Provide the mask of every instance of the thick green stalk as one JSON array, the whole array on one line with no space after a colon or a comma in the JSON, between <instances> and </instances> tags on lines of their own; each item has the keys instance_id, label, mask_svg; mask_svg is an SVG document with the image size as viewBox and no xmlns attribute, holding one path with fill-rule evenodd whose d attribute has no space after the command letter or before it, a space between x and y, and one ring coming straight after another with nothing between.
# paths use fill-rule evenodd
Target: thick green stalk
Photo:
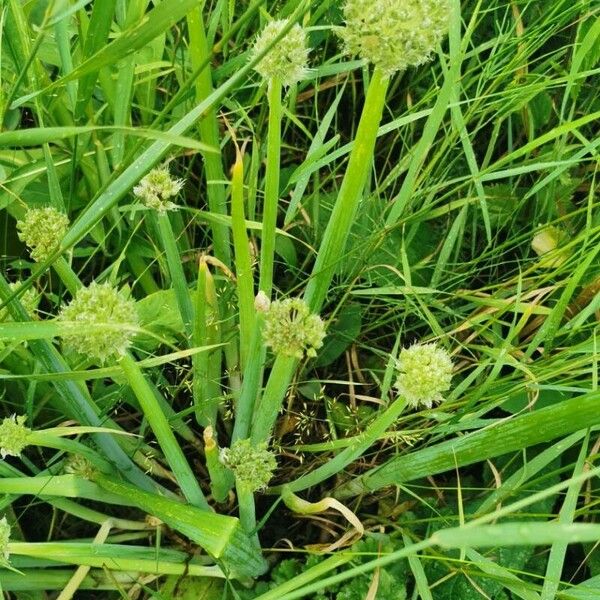
<instances>
[{"instance_id":1,"label":"thick green stalk","mask_svg":"<svg viewBox=\"0 0 600 600\"><path fill-rule=\"evenodd\" d=\"M254 320L254 286L249 243L245 222L244 197L244 173L242 156L238 152L232 171L231 211L233 240L234 246L240 334L240 343L239 341L241 366L243 370L248 361Z\"/></svg>"},{"instance_id":2,"label":"thick green stalk","mask_svg":"<svg viewBox=\"0 0 600 600\"><path fill-rule=\"evenodd\" d=\"M232 442L240 439L244 439L248 437L253 416L255 403L258 396L266 353L262 340L262 335L261 331L263 318L261 313L257 313L255 319L248 359L244 372L243 383L236 407L234 430L232 434Z\"/></svg>"},{"instance_id":3,"label":"thick green stalk","mask_svg":"<svg viewBox=\"0 0 600 600\"><path fill-rule=\"evenodd\" d=\"M222 358L221 349L217 347L215 351L199 353L193 356L193 391L196 419L201 426L216 426L216 422L221 392L220 382ZM221 340L221 333L219 323L219 310L216 290L213 278L204 259L201 259L199 265L196 300L196 317L194 325L193 344L197 347L219 344Z\"/></svg>"},{"instance_id":4,"label":"thick green stalk","mask_svg":"<svg viewBox=\"0 0 600 600\"><path fill-rule=\"evenodd\" d=\"M319 313L321 309L339 261L344 251L350 230L354 222L356 214L372 164L376 138L383 111L389 80L381 71L375 68L367 93L358 128L341 187L316 258L311 277L306 288L305 299L313 312Z\"/></svg>"},{"instance_id":5,"label":"thick green stalk","mask_svg":"<svg viewBox=\"0 0 600 600\"><path fill-rule=\"evenodd\" d=\"M171 426L161 409L152 388L146 380L140 368L134 359L128 353L119 358L119 363L127 379L139 402L145 417L153 431L169 465L182 490L183 494L191 504L206 510L211 510L194 474L189 465L176 439Z\"/></svg>"},{"instance_id":6,"label":"thick green stalk","mask_svg":"<svg viewBox=\"0 0 600 600\"><path fill-rule=\"evenodd\" d=\"M251 435L251 439L253 443L257 444L268 440L270 436L275 423L289 384L297 363L297 358L281 354L276 357L264 392L254 412L254 418L252 424Z\"/></svg>"},{"instance_id":7,"label":"thick green stalk","mask_svg":"<svg viewBox=\"0 0 600 600\"><path fill-rule=\"evenodd\" d=\"M65 259L65 258L61 256L54 261L52 266L58 276L69 292L73 295L83 286L79 278Z\"/></svg>"},{"instance_id":8,"label":"thick green stalk","mask_svg":"<svg viewBox=\"0 0 600 600\"><path fill-rule=\"evenodd\" d=\"M195 79L196 100L199 104L210 97L214 90L210 68L210 63L206 61L211 55L211 50L208 45L200 7L188 13L187 20L190 41L189 52L193 71L197 69L203 64L207 64ZM221 153L203 153L206 180L208 204L211 212L223 215L227 214L225 189L223 184L225 180ZM201 141L214 148L220 148L219 131L216 110L213 104L208 107L198 124ZM227 266L231 267L231 253L228 226L214 221L211 226L215 256Z\"/></svg>"},{"instance_id":9,"label":"thick green stalk","mask_svg":"<svg viewBox=\"0 0 600 600\"><path fill-rule=\"evenodd\" d=\"M269 112L268 127L266 173L262 218L259 289L270 298L273 282L275 243L277 212L279 200L281 130L282 109L281 100L282 85L278 79L273 79L269 82L268 91Z\"/></svg>"},{"instance_id":10,"label":"thick green stalk","mask_svg":"<svg viewBox=\"0 0 600 600\"><path fill-rule=\"evenodd\" d=\"M343 498L365 493L370 493L385 486L394 485L440 473L460 467L476 463L558 438L600 423L600 412L598 408L600 400L600 392L596 391L509 420L505 420L475 432L394 458L379 467L370 470L337 490L336 497Z\"/></svg>"},{"instance_id":11,"label":"thick green stalk","mask_svg":"<svg viewBox=\"0 0 600 600\"><path fill-rule=\"evenodd\" d=\"M191 340L194 317L194 310L177 245L175 237L169 217L168 212L163 212L156 215L156 221L167 261L171 282L174 288L177 301L184 325L187 339Z\"/></svg>"}]
</instances>

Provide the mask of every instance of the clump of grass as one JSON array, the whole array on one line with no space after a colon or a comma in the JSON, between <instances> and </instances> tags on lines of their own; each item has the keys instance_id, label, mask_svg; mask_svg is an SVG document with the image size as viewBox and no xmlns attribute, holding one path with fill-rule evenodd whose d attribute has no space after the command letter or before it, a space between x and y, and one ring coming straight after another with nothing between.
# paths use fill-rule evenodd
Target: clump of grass
<instances>
[{"instance_id":1,"label":"clump of grass","mask_svg":"<svg viewBox=\"0 0 600 600\"><path fill-rule=\"evenodd\" d=\"M3 24L0 109L2 267L0 274L0 590L11 597L47 593L64 600L95 589L110 597L201 597L280 599L427 598L576 598L597 589L595 504L598 496L598 341L600 222L596 198L598 10L588 1L463 3L441 0L252 3L127 2L8 3L0 17Z\"/></svg>"}]
</instances>

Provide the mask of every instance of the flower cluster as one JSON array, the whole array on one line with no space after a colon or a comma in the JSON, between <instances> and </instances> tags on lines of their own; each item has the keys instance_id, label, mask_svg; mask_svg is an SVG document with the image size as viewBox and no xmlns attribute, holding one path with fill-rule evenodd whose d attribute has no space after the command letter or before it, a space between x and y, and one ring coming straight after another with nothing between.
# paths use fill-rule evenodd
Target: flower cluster
<instances>
[{"instance_id":1,"label":"flower cluster","mask_svg":"<svg viewBox=\"0 0 600 600\"><path fill-rule=\"evenodd\" d=\"M444 401L442 393L450 390L453 366L451 358L447 351L438 347L436 343L427 344L415 344L408 348L402 349L397 364L398 375L396 385L400 395L405 398L409 406L416 408L423 406L431 408L433 404Z\"/></svg>"},{"instance_id":2,"label":"flower cluster","mask_svg":"<svg viewBox=\"0 0 600 600\"><path fill-rule=\"evenodd\" d=\"M104 363L108 358L124 354L131 344L135 328L138 324L138 317L134 300L128 298L108 283L100 284L93 282L87 287L79 289L71 302L60 312L59 319L64 322L65 329L63 335L64 342L78 353Z\"/></svg>"},{"instance_id":3,"label":"flower cluster","mask_svg":"<svg viewBox=\"0 0 600 600\"><path fill-rule=\"evenodd\" d=\"M19 296L18 300L29 315L34 316L37 308L38 300L38 296L34 288L30 287ZM12 320L8 309L5 307L0 309L0 322ZM11 282L9 286L12 291L16 291L20 288L21 284L20 282Z\"/></svg>"},{"instance_id":4,"label":"flower cluster","mask_svg":"<svg viewBox=\"0 0 600 600\"><path fill-rule=\"evenodd\" d=\"M9 566L9 552L8 547L10 540L11 528L5 516L0 521L0 565L5 566Z\"/></svg>"},{"instance_id":5,"label":"flower cluster","mask_svg":"<svg viewBox=\"0 0 600 600\"><path fill-rule=\"evenodd\" d=\"M133 193L146 207L162 213L166 211L177 209L177 205L169 200L179 194L185 182L181 179L177 179L172 177L167 167L163 166L152 170L133 189Z\"/></svg>"},{"instance_id":6,"label":"flower cluster","mask_svg":"<svg viewBox=\"0 0 600 600\"><path fill-rule=\"evenodd\" d=\"M267 449L267 443L262 443L255 446L249 439L242 439L233 443L230 449L223 449L222 454L222 462L232 470L238 483L245 485L253 491L258 491L265 488L272 477L273 473L277 466L274 454Z\"/></svg>"},{"instance_id":7,"label":"flower cluster","mask_svg":"<svg viewBox=\"0 0 600 600\"><path fill-rule=\"evenodd\" d=\"M319 316L311 313L306 303L301 298L291 298L272 302L264 318L263 338L266 345L270 347L274 353L294 357L301 359L305 354L310 357L316 356L316 350L322 346L325 335L325 325Z\"/></svg>"},{"instance_id":8,"label":"flower cluster","mask_svg":"<svg viewBox=\"0 0 600 600\"><path fill-rule=\"evenodd\" d=\"M308 49L305 31L298 24L294 24L284 37L271 47L268 52L254 68L267 81L277 79L285 86L290 86L302 80L307 74ZM267 24L255 42L252 52L252 58L256 57L272 45L274 40L288 23L288 20L273 20Z\"/></svg>"},{"instance_id":9,"label":"flower cluster","mask_svg":"<svg viewBox=\"0 0 600 600\"><path fill-rule=\"evenodd\" d=\"M37 262L43 262L48 259L57 248L66 234L69 224L69 219L65 214L52 207L48 207L31 209L27 211L23 219L17 222L18 236L30 250L31 257Z\"/></svg>"},{"instance_id":10,"label":"flower cluster","mask_svg":"<svg viewBox=\"0 0 600 600\"><path fill-rule=\"evenodd\" d=\"M343 13L346 26L337 30L345 45L348 54L357 55L373 64L388 76L407 67L420 65L428 61L432 52L447 32L449 13L448 0L347 0L343 8Z\"/></svg>"},{"instance_id":11,"label":"flower cluster","mask_svg":"<svg viewBox=\"0 0 600 600\"><path fill-rule=\"evenodd\" d=\"M70 454L66 459L63 465L63 469L66 474L76 475L84 479L91 480L96 473L96 469L88 459L78 454Z\"/></svg>"},{"instance_id":12,"label":"flower cluster","mask_svg":"<svg viewBox=\"0 0 600 600\"><path fill-rule=\"evenodd\" d=\"M28 438L31 430L25 426L26 416L13 414L11 417L5 417L0 425L0 455L3 459L7 456L12 456L19 457L24 448L28 445Z\"/></svg>"}]
</instances>

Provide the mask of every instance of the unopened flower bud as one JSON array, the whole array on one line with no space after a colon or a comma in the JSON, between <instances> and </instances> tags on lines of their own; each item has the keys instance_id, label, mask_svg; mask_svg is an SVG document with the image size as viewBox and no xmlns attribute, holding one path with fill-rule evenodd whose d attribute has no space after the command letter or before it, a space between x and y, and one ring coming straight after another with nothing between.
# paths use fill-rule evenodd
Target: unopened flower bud
<instances>
[{"instance_id":1,"label":"unopened flower bud","mask_svg":"<svg viewBox=\"0 0 600 600\"><path fill-rule=\"evenodd\" d=\"M257 491L266 488L277 466L274 454L268 450L266 443L262 443L255 446L249 439L242 439L233 443L231 449L224 449L222 453L222 460L233 472L237 482L246 486L252 491Z\"/></svg>"},{"instance_id":2,"label":"unopened flower bud","mask_svg":"<svg viewBox=\"0 0 600 600\"><path fill-rule=\"evenodd\" d=\"M396 384L399 394L405 398L409 406L413 408L425 407L431 408L433 404L444 401L442 394L450 389L452 376L453 364L450 356L446 350L438 347L436 343L415 344L408 348L402 349L397 364L398 376Z\"/></svg>"},{"instance_id":3,"label":"unopened flower bud","mask_svg":"<svg viewBox=\"0 0 600 600\"><path fill-rule=\"evenodd\" d=\"M28 445L28 438L31 432L29 428L25 426L26 416L13 414L12 416L4 418L0 426L0 455L3 459L7 456L12 456L19 457L24 448Z\"/></svg>"},{"instance_id":4,"label":"unopened flower bud","mask_svg":"<svg viewBox=\"0 0 600 600\"><path fill-rule=\"evenodd\" d=\"M264 313L268 312L270 307L271 303L267 295L261 289L256 296L254 305L257 312Z\"/></svg>"},{"instance_id":5,"label":"unopened flower bud","mask_svg":"<svg viewBox=\"0 0 600 600\"><path fill-rule=\"evenodd\" d=\"M146 207L162 213L166 211L177 209L177 205L169 200L177 196L180 192L185 182L181 179L177 179L172 177L167 167L163 166L152 170L133 189L134 194Z\"/></svg>"},{"instance_id":6,"label":"unopened flower bud","mask_svg":"<svg viewBox=\"0 0 600 600\"><path fill-rule=\"evenodd\" d=\"M307 304L301 298L291 298L272 302L268 311L265 315L263 338L266 345L270 347L275 354L281 354L302 359L305 354L310 357L316 356L316 350L322 346L325 335L325 326L319 315L311 314Z\"/></svg>"},{"instance_id":7,"label":"unopened flower bud","mask_svg":"<svg viewBox=\"0 0 600 600\"><path fill-rule=\"evenodd\" d=\"M23 219L17 222L18 236L30 250L31 258L37 262L45 262L59 246L67 231L69 224L69 219L65 214L52 207L48 207L38 208L28 210Z\"/></svg>"},{"instance_id":8,"label":"unopened flower bud","mask_svg":"<svg viewBox=\"0 0 600 600\"><path fill-rule=\"evenodd\" d=\"M288 24L288 20L273 20L267 24L255 42L252 52L254 58L271 46L268 52L254 68L267 82L277 78L284 86L290 86L302 80L306 75L309 49L307 47L306 35L304 30L300 25L294 24L284 37L271 47L273 41L281 32L284 27Z\"/></svg>"},{"instance_id":9,"label":"unopened flower bud","mask_svg":"<svg viewBox=\"0 0 600 600\"><path fill-rule=\"evenodd\" d=\"M337 31L345 43L346 51L350 54L360 56L376 66L388 76L398 71L427 62L430 58L431 54L448 30L449 12L448 0L346 0L343 10L345 25Z\"/></svg>"},{"instance_id":10,"label":"unopened flower bud","mask_svg":"<svg viewBox=\"0 0 600 600\"><path fill-rule=\"evenodd\" d=\"M93 281L88 287L79 289L71 302L61 310L59 319L64 322L65 329L63 336L65 343L79 353L104 363L108 358L124 354L131 344L135 328L138 324L138 317L134 300L126 297L109 283L99 284ZM107 328L97 328L103 325ZM86 326L90 328L87 332Z\"/></svg>"}]
</instances>

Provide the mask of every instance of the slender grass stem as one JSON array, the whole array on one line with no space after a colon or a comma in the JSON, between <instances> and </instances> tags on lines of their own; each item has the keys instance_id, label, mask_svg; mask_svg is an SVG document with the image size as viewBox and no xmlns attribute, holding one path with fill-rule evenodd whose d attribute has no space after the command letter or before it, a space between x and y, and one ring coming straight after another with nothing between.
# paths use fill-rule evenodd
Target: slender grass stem
<instances>
[{"instance_id":1,"label":"slender grass stem","mask_svg":"<svg viewBox=\"0 0 600 600\"><path fill-rule=\"evenodd\" d=\"M282 108L281 100L282 86L278 79L273 79L269 82L268 89L269 115L268 124L267 155L262 222L260 266L259 289L270 298L273 282L276 225L279 196L280 166Z\"/></svg>"},{"instance_id":2,"label":"slender grass stem","mask_svg":"<svg viewBox=\"0 0 600 600\"><path fill-rule=\"evenodd\" d=\"M192 505L208 510L210 507L176 439L171 427L155 397L154 391L145 378L140 368L134 359L128 353L119 358L119 363L142 408L144 415L153 431L169 465L182 490L183 494Z\"/></svg>"},{"instance_id":3,"label":"slender grass stem","mask_svg":"<svg viewBox=\"0 0 600 600\"><path fill-rule=\"evenodd\" d=\"M184 323L185 331L189 341L191 338L194 319L194 310L181 260L172 226L170 221L168 212L156 213L156 222L163 247L165 251L171 282L174 288L178 306Z\"/></svg>"},{"instance_id":4,"label":"slender grass stem","mask_svg":"<svg viewBox=\"0 0 600 600\"><path fill-rule=\"evenodd\" d=\"M291 379L298 361L296 358L280 354L276 357L264 392L257 406L254 411L254 417L251 430L251 440L255 443L261 443L269 439Z\"/></svg>"}]
</instances>

